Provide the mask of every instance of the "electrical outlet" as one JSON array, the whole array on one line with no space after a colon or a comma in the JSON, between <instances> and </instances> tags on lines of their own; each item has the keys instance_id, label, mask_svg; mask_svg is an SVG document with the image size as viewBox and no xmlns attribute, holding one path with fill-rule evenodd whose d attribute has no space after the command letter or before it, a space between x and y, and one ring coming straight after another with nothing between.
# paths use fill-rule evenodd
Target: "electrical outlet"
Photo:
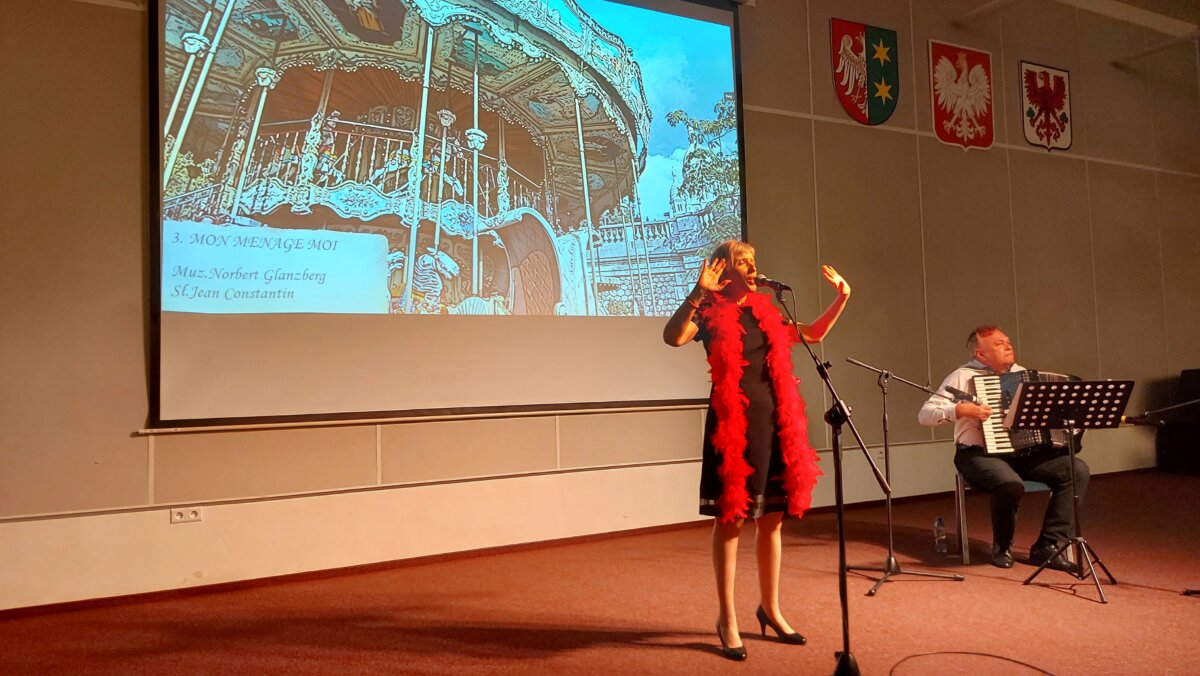
<instances>
[{"instance_id":1,"label":"electrical outlet","mask_svg":"<svg viewBox=\"0 0 1200 676\"><path fill-rule=\"evenodd\" d=\"M198 522L202 520L202 508L198 506L193 507L184 507L172 508L170 511L170 523L174 524L181 523L185 523Z\"/></svg>"}]
</instances>

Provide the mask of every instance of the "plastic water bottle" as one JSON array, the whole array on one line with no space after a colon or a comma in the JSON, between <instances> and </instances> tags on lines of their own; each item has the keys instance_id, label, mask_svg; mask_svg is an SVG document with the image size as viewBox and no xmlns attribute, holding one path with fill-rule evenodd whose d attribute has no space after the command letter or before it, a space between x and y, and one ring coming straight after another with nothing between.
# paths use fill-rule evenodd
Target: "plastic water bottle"
<instances>
[{"instance_id":1,"label":"plastic water bottle","mask_svg":"<svg viewBox=\"0 0 1200 676\"><path fill-rule=\"evenodd\" d=\"M947 539L945 525L942 516L937 516L933 524L934 544L935 551L940 554L946 554L948 550L947 545Z\"/></svg>"}]
</instances>

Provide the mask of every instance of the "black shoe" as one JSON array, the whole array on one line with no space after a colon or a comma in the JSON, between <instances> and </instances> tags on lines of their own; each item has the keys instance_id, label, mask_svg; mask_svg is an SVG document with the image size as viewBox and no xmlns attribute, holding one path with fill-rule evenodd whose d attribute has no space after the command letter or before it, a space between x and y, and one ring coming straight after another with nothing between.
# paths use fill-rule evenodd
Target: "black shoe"
<instances>
[{"instance_id":1,"label":"black shoe","mask_svg":"<svg viewBox=\"0 0 1200 676\"><path fill-rule=\"evenodd\" d=\"M1065 555L1065 549L1055 555L1058 545L1036 545L1030 549L1030 563L1035 566L1043 566L1075 575L1079 573L1080 569L1078 565L1069 561Z\"/></svg>"},{"instance_id":2,"label":"black shoe","mask_svg":"<svg viewBox=\"0 0 1200 676\"><path fill-rule=\"evenodd\" d=\"M722 654L727 658L736 661L743 661L747 659L747 652L744 645L734 648L729 647L726 642L721 630L719 619L716 625L716 631L721 642L722 646Z\"/></svg>"},{"instance_id":3,"label":"black shoe","mask_svg":"<svg viewBox=\"0 0 1200 676\"><path fill-rule=\"evenodd\" d=\"M1003 547L993 544L991 561L992 565L1005 569L1012 568L1014 564L1014 560L1011 551L1010 547Z\"/></svg>"},{"instance_id":4,"label":"black shoe","mask_svg":"<svg viewBox=\"0 0 1200 676\"><path fill-rule=\"evenodd\" d=\"M760 624L760 628L762 636L766 637L766 627L770 626L775 632L780 641L788 644L799 645L803 645L807 642L804 636L796 632L788 633L784 633L779 626L768 616L760 605L756 610L756 617Z\"/></svg>"}]
</instances>

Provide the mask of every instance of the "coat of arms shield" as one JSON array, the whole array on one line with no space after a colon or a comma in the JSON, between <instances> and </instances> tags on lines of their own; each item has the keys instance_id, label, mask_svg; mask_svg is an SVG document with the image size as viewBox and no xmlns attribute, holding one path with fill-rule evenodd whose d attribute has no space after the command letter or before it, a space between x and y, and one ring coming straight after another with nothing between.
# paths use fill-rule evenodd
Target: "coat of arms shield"
<instances>
[{"instance_id":1,"label":"coat of arms shield","mask_svg":"<svg viewBox=\"0 0 1200 676\"><path fill-rule=\"evenodd\" d=\"M876 125L888 120L896 108L899 92L897 35L895 31L832 17L830 24L831 46L831 63L836 94L841 105L852 118L861 124Z\"/></svg>"},{"instance_id":2,"label":"coat of arms shield","mask_svg":"<svg viewBox=\"0 0 1200 676\"><path fill-rule=\"evenodd\" d=\"M1068 149L1072 143L1072 124L1070 102L1069 75L1067 71L1028 62L1021 61L1021 82L1023 106L1023 122L1025 139L1031 144L1045 147L1048 151L1054 149Z\"/></svg>"},{"instance_id":3,"label":"coat of arms shield","mask_svg":"<svg viewBox=\"0 0 1200 676\"><path fill-rule=\"evenodd\" d=\"M991 56L988 52L930 40L931 93L934 131L938 139L945 144L961 146L965 150L973 147L983 149L991 148L994 141L994 127Z\"/></svg>"}]
</instances>

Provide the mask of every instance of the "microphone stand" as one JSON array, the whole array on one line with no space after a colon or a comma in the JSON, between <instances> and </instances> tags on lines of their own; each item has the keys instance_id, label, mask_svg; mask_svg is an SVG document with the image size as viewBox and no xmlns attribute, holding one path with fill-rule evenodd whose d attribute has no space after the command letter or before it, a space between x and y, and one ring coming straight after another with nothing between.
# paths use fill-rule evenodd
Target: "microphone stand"
<instances>
[{"instance_id":1,"label":"microphone stand","mask_svg":"<svg viewBox=\"0 0 1200 676\"><path fill-rule=\"evenodd\" d=\"M912 575L958 581L964 581L964 575L902 570L894 555L892 500L891 494L889 490L885 495L885 500L887 519L888 545L887 557L882 567L872 567L852 566L847 569L853 571L882 572L882 576L865 595L874 596L883 584L889 581L893 575ZM890 482L890 463L889 424L887 400L889 378L894 378L898 381L928 392L928 389L898 376L888 371L876 368L852 358L846 358L847 362L877 373L878 377L877 382L882 392L883 412L882 418L885 477Z\"/></svg>"},{"instance_id":2,"label":"microphone stand","mask_svg":"<svg viewBox=\"0 0 1200 676\"><path fill-rule=\"evenodd\" d=\"M1145 412L1140 416L1134 416L1145 420L1156 427L1160 428L1166 425L1163 414L1195 405L1200 404L1200 399L1195 399L1181 403ZM1200 588L1185 588L1181 595L1192 597L1200 597ZM1126 416L1122 416L1123 423Z\"/></svg>"},{"instance_id":3,"label":"microphone stand","mask_svg":"<svg viewBox=\"0 0 1200 676\"><path fill-rule=\"evenodd\" d=\"M1130 424L1149 424L1160 428L1166 422L1163 414L1195 405L1200 404L1200 399L1192 400L1169 406L1144 412L1139 416L1132 416L1133 418L1144 419L1144 423L1135 422ZM1131 416L1122 416L1122 422L1123 422Z\"/></svg>"},{"instance_id":4,"label":"microphone stand","mask_svg":"<svg viewBox=\"0 0 1200 676\"><path fill-rule=\"evenodd\" d=\"M884 493L890 495L891 487L872 459L865 444L850 418L851 410L837 394L828 373L831 364L820 359L806 340L800 334L800 342L805 346L834 403L824 415L824 420L831 426L835 482L835 496L839 545L839 594L841 611L843 642L842 650L836 653L837 662L833 676L859 676L860 672L855 659L850 651L847 587L846 544L844 521L844 503L842 461L840 438L843 425L848 426ZM798 332L799 328L794 315L784 301L784 289L779 287L776 291L776 299Z\"/></svg>"}]
</instances>

